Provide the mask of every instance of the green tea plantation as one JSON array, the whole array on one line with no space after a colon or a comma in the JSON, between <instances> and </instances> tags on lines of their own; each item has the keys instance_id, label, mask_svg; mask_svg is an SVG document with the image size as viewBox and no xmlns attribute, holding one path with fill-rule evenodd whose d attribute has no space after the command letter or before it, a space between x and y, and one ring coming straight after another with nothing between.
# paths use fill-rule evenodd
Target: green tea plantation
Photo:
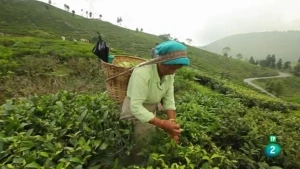
<instances>
[{"instance_id":1,"label":"green tea plantation","mask_svg":"<svg viewBox=\"0 0 300 169\"><path fill-rule=\"evenodd\" d=\"M223 81L215 81L219 88L211 91L210 86L202 85L192 80L194 76L210 78L196 71L184 69L177 74L175 83L177 110L177 119L183 129L179 145L174 144L166 134L158 129L152 143L141 152L148 158L146 168L202 168L206 169L253 168L267 169L276 166L280 168L300 168L300 160L299 145L300 139L299 133L300 123L298 107L275 99L269 100L261 95L238 86L232 87ZM110 100L106 93L92 94L78 94L64 91L53 94L8 100L1 106L0 117L0 161L2 169L15 168L50 168L59 169L68 168L73 169L88 168L92 169L103 168L123 168L122 160L128 156L133 145L129 138L131 131L130 124L118 120L120 107ZM267 158L264 153L264 148L268 142L268 134L276 134L279 139L278 143L282 146L282 151L277 158ZM251 100L257 100L257 105L250 105ZM220 94L217 90L224 90L227 94ZM127 168L142 168L134 165Z\"/></svg>"},{"instance_id":2,"label":"green tea plantation","mask_svg":"<svg viewBox=\"0 0 300 169\"><path fill-rule=\"evenodd\" d=\"M219 55L187 45L188 49L188 56L191 60L191 67L182 69L175 75L175 98L177 110L176 120L183 130L179 144L175 144L165 132L158 129L150 143L139 152L147 158L143 166L127 165L127 160L134 145L130 138L133 131L130 122L119 121L121 106L113 102L106 93L105 80L98 58L91 52L97 40L96 32L100 31L102 36L111 49L110 54L135 56L150 59L150 49L155 43L164 41L161 37L141 32L132 31L106 22L75 15L44 3L33 0L0 0L0 31L1 35L0 40L0 169L147 169L300 169L300 104L287 101L298 100L297 90L292 83L288 92L280 98L271 98L243 83L243 79L252 77L273 76L279 74L275 69L265 68L242 61ZM264 150L271 134L277 136L277 142L281 147L281 151L277 157L270 158L266 156ZM87 38L91 43L73 41L73 39ZM162 111L158 116L167 118ZM62 40L60 36L65 36L67 40ZM127 63L122 66L133 66Z\"/></svg>"}]
</instances>

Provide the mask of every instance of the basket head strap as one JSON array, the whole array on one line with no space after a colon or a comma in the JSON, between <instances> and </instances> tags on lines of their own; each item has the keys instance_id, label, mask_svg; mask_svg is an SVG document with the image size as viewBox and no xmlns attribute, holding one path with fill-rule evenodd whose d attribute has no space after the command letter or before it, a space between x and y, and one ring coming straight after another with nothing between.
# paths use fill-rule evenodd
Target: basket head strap
<instances>
[{"instance_id":1,"label":"basket head strap","mask_svg":"<svg viewBox=\"0 0 300 169\"><path fill-rule=\"evenodd\" d=\"M105 82L119 76L124 74L134 69L135 68L147 65L160 63L174 59L181 58L187 54L185 51L176 51L178 52L173 52L166 55L160 56L157 57L148 61L144 62L141 63L132 68L125 71L119 74L109 78L105 80Z\"/></svg>"}]
</instances>

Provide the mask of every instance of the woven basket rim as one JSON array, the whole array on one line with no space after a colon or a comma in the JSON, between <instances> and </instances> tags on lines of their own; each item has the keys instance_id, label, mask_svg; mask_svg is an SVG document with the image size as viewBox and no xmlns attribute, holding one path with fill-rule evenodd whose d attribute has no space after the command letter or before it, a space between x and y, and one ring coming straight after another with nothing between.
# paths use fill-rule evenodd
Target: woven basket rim
<instances>
[{"instance_id":1,"label":"woven basket rim","mask_svg":"<svg viewBox=\"0 0 300 169\"><path fill-rule=\"evenodd\" d=\"M122 57L126 58L124 57L129 58L131 58L139 60L143 62L146 62L148 60L140 57L133 56L123 55L114 55L115 59L117 57L122 58ZM124 67L112 64L113 63L109 63L102 61L104 60L101 60L102 64L105 64L106 65L115 67L120 68L124 68ZM127 69L126 67L125 69Z\"/></svg>"}]
</instances>

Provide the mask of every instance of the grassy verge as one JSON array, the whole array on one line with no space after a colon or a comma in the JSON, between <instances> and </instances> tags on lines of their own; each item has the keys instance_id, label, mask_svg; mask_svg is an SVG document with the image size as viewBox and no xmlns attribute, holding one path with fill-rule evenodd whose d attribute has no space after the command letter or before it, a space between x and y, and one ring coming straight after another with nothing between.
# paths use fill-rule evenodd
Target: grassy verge
<instances>
[{"instance_id":1,"label":"grassy verge","mask_svg":"<svg viewBox=\"0 0 300 169\"><path fill-rule=\"evenodd\" d=\"M255 80L254 83L266 89L268 85L267 84L272 82L276 82L280 81L283 85L283 91L277 96L287 101L296 103L300 103L300 78L298 77L292 76L294 77L289 77L277 79L265 79Z\"/></svg>"}]
</instances>

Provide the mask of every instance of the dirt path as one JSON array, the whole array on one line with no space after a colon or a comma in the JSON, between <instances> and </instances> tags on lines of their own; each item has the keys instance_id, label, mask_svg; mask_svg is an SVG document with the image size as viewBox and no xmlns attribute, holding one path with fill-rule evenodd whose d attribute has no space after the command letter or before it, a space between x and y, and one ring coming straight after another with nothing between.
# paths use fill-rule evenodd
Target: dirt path
<instances>
[{"instance_id":1,"label":"dirt path","mask_svg":"<svg viewBox=\"0 0 300 169\"><path fill-rule=\"evenodd\" d=\"M248 84L258 89L272 97L277 97L272 94L268 92L264 89L257 85L251 82L254 80L262 79L277 78L281 78L291 76L293 76L287 73L279 72L278 71L279 75L277 76L264 77L250 78L244 79L243 81Z\"/></svg>"}]
</instances>

